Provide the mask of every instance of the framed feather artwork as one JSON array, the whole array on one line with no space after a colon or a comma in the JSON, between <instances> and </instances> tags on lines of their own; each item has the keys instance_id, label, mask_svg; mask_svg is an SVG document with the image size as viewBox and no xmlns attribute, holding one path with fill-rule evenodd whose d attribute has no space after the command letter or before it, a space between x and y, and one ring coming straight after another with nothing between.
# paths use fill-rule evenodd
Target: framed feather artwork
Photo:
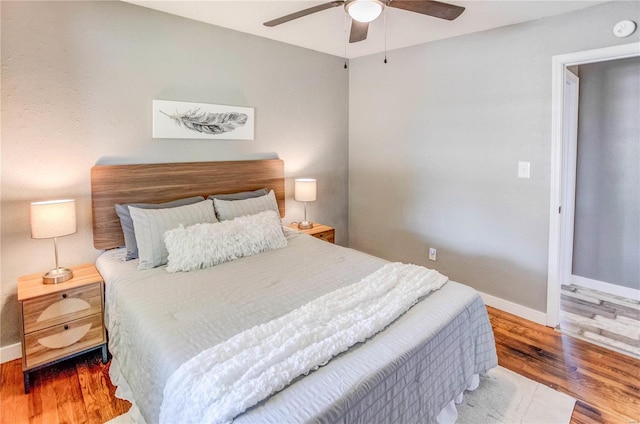
<instances>
[{"instance_id":1,"label":"framed feather artwork","mask_svg":"<svg viewBox=\"0 0 640 424\"><path fill-rule=\"evenodd\" d=\"M250 140L254 140L254 108L210 104L159 100L153 100L153 138L190 139Z\"/></svg>"}]
</instances>

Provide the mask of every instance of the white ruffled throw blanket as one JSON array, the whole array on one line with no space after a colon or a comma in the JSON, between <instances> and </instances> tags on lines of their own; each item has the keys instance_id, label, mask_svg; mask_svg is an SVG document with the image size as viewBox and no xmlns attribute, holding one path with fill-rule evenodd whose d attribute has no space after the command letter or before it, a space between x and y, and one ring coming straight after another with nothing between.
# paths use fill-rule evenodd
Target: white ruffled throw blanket
<instances>
[{"instance_id":1,"label":"white ruffled throw blanket","mask_svg":"<svg viewBox=\"0 0 640 424\"><path fill-rule=\"evenodd\" d=\"M165 386L160 415L160 423L225 423L272 394L282 389L294 379L317 368L358 342L362 342L380 331L415 304L423 296L443 286L448 278L435 271L419 266L391 262L359 282L327 294L281 317L238 334L230 339L202 352L180 366L172 375Z\"/></svg>"}]
</instances>

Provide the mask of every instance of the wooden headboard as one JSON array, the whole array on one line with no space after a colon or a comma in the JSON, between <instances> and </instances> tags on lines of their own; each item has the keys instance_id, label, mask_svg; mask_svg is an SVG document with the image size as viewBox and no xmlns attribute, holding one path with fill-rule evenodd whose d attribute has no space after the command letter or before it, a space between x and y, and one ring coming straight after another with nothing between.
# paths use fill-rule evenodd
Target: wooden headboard
<instances>
[{"instance_id":1,"label":"wooden headboard","mask_svg":"<svg viewBox=\"0 0 640 424\"><path fill-rule=\"evenodd\" d=\"M277 159L269 160L209 162L149 164L129 165L95 165L91 170L93 241L95 249L107 249L124 246L124 238L119 219L115 211L114 204L139 203L160 203L192 196L207 196L213 194L222 194L266 188L274 190L281 217L285 214L284 161Z\"/></svg>"}]
</instances>

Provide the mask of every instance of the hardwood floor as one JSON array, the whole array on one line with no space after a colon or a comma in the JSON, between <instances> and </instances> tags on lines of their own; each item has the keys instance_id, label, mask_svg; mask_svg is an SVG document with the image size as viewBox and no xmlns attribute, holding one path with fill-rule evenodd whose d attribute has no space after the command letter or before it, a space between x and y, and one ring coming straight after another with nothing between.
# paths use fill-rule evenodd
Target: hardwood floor
<instances>
[{"instance_id":1,"label":"hardwood floor","mask_svg":"<svg viewBox=\"0 0 640 424\"><path fill-rule=\"evenodd\" d=\"M29 423L48 424L103 423L127 411L130 406L129 402L115 398L115 389L109 380L108 371L109 364L103 366L99 350L78 357L32 373L32 387L29 394L24 394L24 390L21 366L21 360L12 361L1 365L0 386L0 423Z\"/></svg>"},{"instance_id":2,"label":"hardwood floor","mask_svg":"<svg viewBox=\"0 0 640 424\"><path fill-rule=\"evenodd\" d=\"M520 318L488 306L489 313L495 336L500 365L524 376L572 396L577 399L571 422L575 424L590 423L611 423L640 424L640 361L631 357L558 332L551 328L535 324Z\"/></svg>"},{"instance_id":3,"label":"hardwood floor","mask_svg":"<svg viewBox=\"0 0 640 424\"><path fill-rule=\"evenodd\" d=\"M489 314L495 335L500 365L574 397L578 399L572 418L572 424L593 423L640 424L640 361L613 351L579 340L490 307ZM114 397L115 390L108 379L108 365L101 365L99 353L91 353L34 373L31 394L24 395L20 360L1 364L0 391L1 423L102 423L128 410L130 404Z\"/></svg>"}]
</instances>

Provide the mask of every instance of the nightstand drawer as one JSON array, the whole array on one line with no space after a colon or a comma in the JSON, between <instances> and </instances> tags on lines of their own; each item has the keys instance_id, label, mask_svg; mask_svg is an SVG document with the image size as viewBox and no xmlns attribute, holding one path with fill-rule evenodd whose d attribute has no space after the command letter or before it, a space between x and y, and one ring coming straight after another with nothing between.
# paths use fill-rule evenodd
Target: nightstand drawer
<instances>
[{"instance_id":1,"label":"nightstand drawer","mask_svg":"<svg viewBox=\"0 0 640 424\"><path fill-rule=\"evenodd\" d=\"M104 331L102 324L102 317L100 313L92 316L87 317L32 333L25 336L26 368L32 368L41 364L47 363L66 356L73 353L101 344L105 342Z\"/></svg>"},{"instance_id":2,"label":"nightstand drawer","mask_svg":"<svg viewBox=\"0 0 640 424\"><path fill-rule=\"evenodd\" d=\"M320 224L318 223L314 223L313 227L308 229L299 229L296 223L288 224L288 227L297 231L310 235L314 237L331 243L335 243L335 229L327 225Z\"/></svg>"},{"instance_id":3,"label":"nightstand drawer","mask_svg":"<svg viewBox=\"0 0 640 424\"><path fill-rule=\"evenodd\" d=\"M73 288L23 301L23 314L24 332L29 333L73 320L96 314L101 314L102 310L102 302L101 283L96 283L81 287Z\"/></svg>"},{"instance_id":4,"label":"nightstand drawer","mask_svg":"<svg viewBox=\"0 0 640 424\"><path fill-rule=\"evenodd\" d=\"M322 240L327 241L331 243L334 243L335 239L335 231L333 230L323 232L314 234L314 238L315 237Z\"/></svg>"}]
</instances>

